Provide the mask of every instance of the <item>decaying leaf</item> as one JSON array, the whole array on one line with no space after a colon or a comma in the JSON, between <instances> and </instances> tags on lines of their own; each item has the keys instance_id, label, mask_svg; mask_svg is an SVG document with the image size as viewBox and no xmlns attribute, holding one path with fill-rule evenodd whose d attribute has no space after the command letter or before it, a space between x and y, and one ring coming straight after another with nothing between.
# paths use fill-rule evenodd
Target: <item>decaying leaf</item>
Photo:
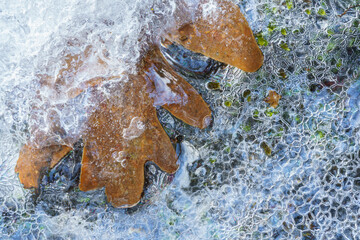
<instances>
[{"instance_id":1,"label":"decaying leaf","mask_svg":"<svg viewBox=\"0 0 360 240\"><path fill-rule=\"evenodd\" d=\"M240 11L239 7L230 1L226 0L213 0L215 1L200 0L201 4L195 11L196 20L179 21L177 28L169 33L169 39L182 45L186 48L195 52L201 53L213 59L236 67L248 72L253 72L257 70L262 66L263 60L263 55L257 44L254 36L245 18ZM190 6L184 3L182 8L178 9L178 16L192 16L187 11L193 11ZM204 11L208 4L217 4L213 7L221 14L209 14Z\"/></svg>"},{"instance_id":2,"label":"decaying leaf","mask_svg":"<svg viewBox=\"0 0 360 240\"><path fill-rule=\"evenodd\" d=\"M281 100L281 95L278 94L274 91L270 90L268 95L269 96L264 99L265 102L270 104L271 107L276 108L278 106L279 102L280 98Z\"/></svg>"},{"instance_id":3,"label":"decaying leaf","mask_svg":"<svg viewBox=\"0 0 360 240\"><path fill-rule=\"evenodd\" d=\"M173 115L188 124L202 129L210 125L211 119L211 110L196 90L174 71L162 54L156 42L150 42L149 47L137 66L137 73L123 73L123 76L101 77L102 70L110 67L100 59L87 63L92 47L87 47L83 55L65 55L65 66L54 80L49 76L41 76L41 87L51 90L54 98L64 95L72 99L89 89L97 104L87 114L86 125L79 136L84 142L79 190L88 191L104 187L109 202L116 207L131 207L139 202L144 184L144 164L151 160L167 173L174 173L178 168L175 150L157 118L156 107L161 106ZM186 6L180 7L177 13L184 17L163 36L170 41L179 43L189 49L220 61L240 68L246 71L255 71L262 65L263 56L244 17L237 6L230 1L216 0L211 2L218 4L220 14L206 16L201 8L208 2L201 0L198 8L190 13ZM57 113L49 110L47 116L52 124L50 130L62 139L50 137L39 125L41 121L37 121L37 112L47 110L34 107L34 123L30 128L31 139L21 150L16 169L25 188L38 188L40 179L45 171L52 168L71 150L75 140L66 135L60 125ZM96 71L95 77L76 85L74 80L80 72L91 71ZM127 81L116 81L125 76ZM195 13L196 18L186 16L192 15Z\"/></svg>"},{"instance_id":4,"label":"decaying leaf","mask_svg":"<svg viewBox=\"0 0 360 240\"><path fill-rule=\"evenodd\" d=\"M42 148L36 148L29 145L25 145L21 150L19 156L15 170L16 173L19 173L19 177L21 182L25 188L39 188L39 182L46 171L52 168L64 157L73 149L71 147L65 146L60 145L50 146Z\"/></svg>"},{"instance_id":5,"label":"decaying leaf","mask_svg":"<svg viewBox=\"0 0 360 240\"><path fill-rule=\"evenodd\" d=\"M270 147L265 143L267 142L262 142L260 145L260 146L263 150L266 155L269 156L270 156L272 151Z\"/></svg>"}]
</instances>

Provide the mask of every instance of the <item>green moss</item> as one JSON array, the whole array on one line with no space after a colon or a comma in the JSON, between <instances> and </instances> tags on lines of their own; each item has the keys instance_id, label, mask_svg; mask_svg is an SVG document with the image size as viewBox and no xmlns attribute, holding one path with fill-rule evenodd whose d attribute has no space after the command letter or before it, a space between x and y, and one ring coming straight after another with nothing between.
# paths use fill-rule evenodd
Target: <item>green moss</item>
<instances>
[{"instance_id":1,"label":"green moss","mask_svg":"<svg viewBox=\"0 0 360 240\"><path fill-rule=\"evenodd\" d=\"M214 158L210 158L209 161L212 165L213 164L216 162L216 159Z\"/></svg>"},{"instance_id":2,"label":"green moss","mask_svg":"<svg viewBox=\"0 0 360 240\"><path fill-rule=\"evenodd\" d=\"M253 115L254 118L258 118L259 116L259 112L256 108L256 110L254 110Z\"/></svg>"},{"instance_id":3,"label":"green moss","mask_svg":"<svg viewBox=\"0 0 360 240\"><path fill-rule=\"evenodd\" d=\"M287 32L285 28L282 28L281 30L281 34L285 36L287 35Z\"/></svg>"},{"instance_id":4,"label":"green moss","mask_svg":"<svg viewBox=\"0 0 360 240\"><path fill-rule=\"evenodd\" d=\"M310 15L311 14L311 10L309 9L307 9L305 10L306 14Z\"/></svg>"}]
</instances>

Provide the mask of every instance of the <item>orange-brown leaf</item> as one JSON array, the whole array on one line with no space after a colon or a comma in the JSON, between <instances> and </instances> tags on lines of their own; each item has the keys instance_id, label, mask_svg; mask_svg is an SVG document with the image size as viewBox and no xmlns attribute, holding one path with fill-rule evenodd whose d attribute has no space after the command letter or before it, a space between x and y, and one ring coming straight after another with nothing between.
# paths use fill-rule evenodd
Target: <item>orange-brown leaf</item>
<instances>
[{"instance_id":1,"label":"orange-brown leaf","mask_svg":"<svg viewBox=\"0 0 360 240\"><path fill-rule=\"evenodd\" d=\"M271 107L276 108L278 106L279 102L280 98L281 100L281 95L278 94L274 91L270 90L268 95L269 96L264 99L265 102L270 104Z\"/></svg>"},{"instance_id":2,"label":"orange-brown leaf","mask_svg":"<svg viewBox=\"0 0 360 240\"><path fill-rule=\"evenodd\" d=\"M148 161L152 161L157 164L166 172L173 173L178 167L176 163L177 159L174 149L168 137L162 128L157 118L156 109L153 105L153 101L149 96L146 90L146 83L144 77L140 76L132 76L132 80L122 84L116 82L110 91L116 91L118 94L112 94L109 99L104 98L104 100L97 110L92 113L88 122L88 127L84 139L85 144L82 162L82 166L80 180L80 189L84 191L92 190L101 187L105 187L105 191L109 201L116 207L129 207L135 205L140 199L144 183L144 164ZM99 92L99 100L103 97Z\"/></svg>"},{"instance_id":3,"label":"orange-brown leaf","mask_svg":"<svg viewBox=\"0 0 360 240\"><path fill-rule=\"evenodd\" d=\"M217 5L217 9L216 13L208 13L204 12L203 7L208 1L202 0L195 14L196 17L194 21L190 20L184 22L181 17L178 28L170 30L168 37L169 39L182 45L186 48L227 64L237 67L248 72L253 72L259 69L263 63L263 54L259 48L251 30L245 18L240 11L239 7L229 0L213 0ZM186 15L187 8L185 8L177 13L179 15Z\"/></svg>"},{"instance_id":4,"label":"orange-brown leaf","mask_svg":"<svg viewBox=\"0 0 360 240\"><path fill-rule=\"evenodd\" d=\"M71 147L59 145L40 148L35 148L28 144L23 146L20 152L19 158L16 165L15 170L16 173L19 173L20 182L24 185L25 188L39 188L39 182L46 171L52 168L64 157L73 149Z\"/></svg>"},{"instance_id":5,"label":"orange-brown leaf","mask_svg":"<svg viewBox=\"0 0 360 240\"><path fill-rule=\"evenodd\" d=\"M208 106L198 92L177 73L172 68L166 60L158 48L155 48L149 52L147 56L144 60L144 72L143 74L149 85L148 91L150 92L150 96L154 97L155 104L163 107L176 117L188 124L202 129L208 126L211 122L211 111Z\"/></svg>"}]
</instances>

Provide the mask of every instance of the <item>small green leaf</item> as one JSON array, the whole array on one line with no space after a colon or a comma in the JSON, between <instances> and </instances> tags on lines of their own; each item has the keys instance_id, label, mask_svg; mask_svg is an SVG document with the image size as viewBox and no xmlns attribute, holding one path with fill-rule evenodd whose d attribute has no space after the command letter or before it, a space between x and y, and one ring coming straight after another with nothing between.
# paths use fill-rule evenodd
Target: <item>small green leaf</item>
<instances>
[{"instance_id":1,"label":"small green leaf","mask_svg":"<svg viewBox=\"0 0 360 240\"><path fill-rule=\"evenodd\" d=\"M355 41L355 38L351 38L349 42L348 47L352 47Z\"/></svg>"},{"instance_id":2,"label":"small green leaf","mask_svg":"<svg viewBox=\"0 0 360 240\"><path fill-rule=\"evenodd\" d=\"M274 23L269 23L268 27L267 27L269 32L271 33L271 32L275 30L276 26L276 24Z\"/></svg>"},{"instance_id":3,"label":"small green leaf","mask_svg":"<svg viewBox=\"0 0 360 240\"><path fill-rule=\"evenodd\" d=\"M214 164L216 161L216 159L214 158L210 158L209 160L211 164Z\"/></svg>"},{"instance_id":4,"label":"small green leaf","mask_svg":"<svg viewBox=\"0 0 360 240\"><path fill-rule=\"evenodd\" d=\"M325 10L322 8L321 7L318 11L318 14L322 16L325 16L326 14Z\"/></svg>"},{"instance_id":5,"label":"small green leaf","mask_svg":"<svg viewBox=\"0 0 360 240\"><path fill-rule=\"evenodd\" d=\"M265 113L266 116L271 117L275 114L275 115L279 113L278 110L271 108L267 109L266 109L264 113Z\"/></svg>"},{"instance_id":6,"label":"small green leaf","mask_svg":"<svg viewBox=\"0 0 360 240\"><path fill-rule=\"evenodd\" d=\"M332 72L335 74L338 74L339 70L335 68L332 68L331 71Z\"/></svg>"},{"instance_id":7,"label":"small green leaf","mask_svg":"<svg viewBox=\"0 0 360 240\"><path fill-rule=\"evenodd\" d=\"M327 48L328 53L329 52L335 49L336 45L337 44L333 41L329 41Z\"/></svg>"},{"instance_id":8,"label":"small green leaf","mask_svg":"<svg viewBox=\"0 0 360 240\"><path fill-rule=\"evenodd\" d=\"M289 48L287 43L285 42L281 42L280 45L281 48L287 51L290 51L290 48Z\"/></svg>"},{"instance_id":9,"label":"small green leaf","mask_svg":"<svg viewBox=\"0 0 360 240\"><path fill-rule=\"evenodd\" d=\"M342 59L339 59L336 65L339 69L342 65Z\"/></svg>"},{"instance_id":10,"label":"small green leaf","mask_svg":"<svg viewBox=\"0 0 360 240\"><path fill-rule=\"evenodd\" d=\"M90 201L91 199L87 197L85 198L83 198L79 199L79 202L86 203Z\"/></svg>"},{"instance_id":11,"label":"small green leaf","mask_svg":"<svg viewBox=\"0 0 360 240\"><path fill-rule=\"evenodd\" d=\"M306 14L310 15L311 14L311 10L309 9L307 9L305 10Z\"/></svg>"},{"instance_id":12,"label":"small green leaf","mask_svg":"<svg viewBox=\"0 0 360 240\"><path fill-rule=\"evenodd\" d=\"M329 29L328 28L327 33L329 37L332 35L336 33L331 29Z\"/></svg>"},{"instance_id":13,"label":"small green leaf","mask_svg":"<svg viewBox=\"0 0 360 240\"><path fill-rule=\"evenodd\" d=\"M232 102L228 100L224 102L224 105L227 107L231 107L232 103Z\"/></svg>"},{"instance_id":14,"label":"small green leaf","mask_svg":"<svg viewBox=\"0 0 360 240\"><path fill-rule=\"evenodd\" d=\"M245 132L249 132L251 130L251 126L249 125L245 125L244 127L243 125L243 129Z\"/></svg>"},{"instance_id":15,"label":"small green leaf","mask_svg":"<svg viewBox=\"0 0 360 240\"><path fill-rule=\"evenodd\" d=\"M321 139L324 138L325 134L321 131L317 130L319 131L315 131L317 132L315 133L317 138Z\"/></svg>"},{"instance_id":16,"label":"small green leaf","mask_svg":"<svg viewBox=\"0 0 360 240\"><path fill-rule=\"evenodd\" d=\"M359 25L359 21L358 20L354 20L353 25L353 27L358 27Z\"/></svg>"},{"instance_id":17,"label":"small green leaf","mask_svg":"<svg viewBox=\"0 0 360 240\"><path fill-rule=\"evenodd\" d=\"M289 10L293 8L293 4L292 0L287 0L286 3L286 5Z\"/></svg>"},{"instance_id":18,"label":"small green leaf","mask_svg":"<svg viewBox=\"0 0 360 240\"><path fill-rule=\"evenodd\" d=\"M263 37L262 35L261 35L257 37L258 43L259 45L263 46L267 46L268 45L268 41L264 38Z\"/></svg>"},{"instance_id":19,"label":"small green leaf","mask_svg":"<svg viewBox=\"0 0 360 240\"><path fill-rule=\"evenodd\" d=\"M285 28L282 28L281 30L281 34L285 36L287 35L287 32Z\"/></svg>"}]
</instances>

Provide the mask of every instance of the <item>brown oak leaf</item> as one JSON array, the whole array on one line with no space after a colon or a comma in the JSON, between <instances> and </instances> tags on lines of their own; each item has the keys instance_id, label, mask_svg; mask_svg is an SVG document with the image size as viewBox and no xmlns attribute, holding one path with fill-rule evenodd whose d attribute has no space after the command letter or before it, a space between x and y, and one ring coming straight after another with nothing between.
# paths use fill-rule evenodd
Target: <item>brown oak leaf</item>
<instances>
[{"instance_id":1,"label":"brown oak leaf","mask_svg":"<svg viewBox=\"0 0 360 240\"><path fill-rule=\"evenodd\" d=\"M86 110L87 117L83 128L79 130L81 134L72 134L63 129L58 110L64 106L58 103L55 108L50 104L34 105L31 112L30 139L21 150L15 171L19 173L19 177L25 188L39 188L39 183L44 173L53 167L72 150L74 143L81 138L84 143L79 187L83 192L104 187L109 202L116 207L130 207L136 205L140 200L144 184L144 164L151 160L167 173L173 173L178 169L176 153L156 114L156 107L163 107L176 117L188 124L202 129L210 125L211 119L211 110L194 88L172 69L159 48L160 43L149 41L149 47L137 65L137 73L124 73L120 76L102 76L102 70L108 68L107 64L99 58L90 64L88 60L95 51L91 46L87 46L82 54L68 55L64 56L65 64L55 79L46 75L39 76L40 88L37 98L42 103L41 91L48 91L51 100L66 96L69 100L88 93L94 101L92 107ZM179 16L174 26L166 31L164 42L175 42L190 50L250 72L256 71L263 64L263 56L246 21L239 8L229 0L215 0L219 14L205 14L204 7L209 1L201 0L196 7L179 4L175 14ZM94 77L84 81L74 81L80 73L90 71L97 71ZM43 121L50 123L48 128L42 128Z\"/></svg>"}]
</instances>

